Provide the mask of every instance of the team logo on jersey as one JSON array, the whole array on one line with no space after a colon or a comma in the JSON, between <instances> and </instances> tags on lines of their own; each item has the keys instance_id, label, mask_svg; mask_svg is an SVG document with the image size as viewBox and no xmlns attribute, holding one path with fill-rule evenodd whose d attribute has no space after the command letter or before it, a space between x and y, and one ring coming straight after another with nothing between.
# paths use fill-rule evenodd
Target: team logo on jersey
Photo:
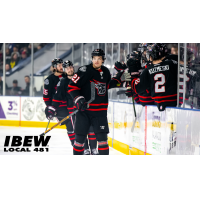
<instances>
[{"instance_id":1,"label":"team logo on jersey","mask_svg":"<svg viewBox=\"0 0 200 200\"><path fill-rule=\"evenodd\" d=\"M100 96L104 96L106 92L106 83L95 82L95 88L97 89L99 97Z\"/></svg>"},{"instance_id":2,"label":"team logo on jersey","mask_svg":"<svg viewBox=\"0 0 200 200\"><path fill-rule=\"evenodd\" d=\"M49 80L47 78L44 82L45 85L49 85Z\"/></svg>"},{"instance_id":3,"label":"team logo on jersey","mask_svg":"<svg viewBox=\"0 0 200 200\"><path fill-rule=\"evenodd\" d=\"M79 71L86 72L87 67L86 66L82 66L84 67L79 68Z\"/></svg>"}]
</instances>

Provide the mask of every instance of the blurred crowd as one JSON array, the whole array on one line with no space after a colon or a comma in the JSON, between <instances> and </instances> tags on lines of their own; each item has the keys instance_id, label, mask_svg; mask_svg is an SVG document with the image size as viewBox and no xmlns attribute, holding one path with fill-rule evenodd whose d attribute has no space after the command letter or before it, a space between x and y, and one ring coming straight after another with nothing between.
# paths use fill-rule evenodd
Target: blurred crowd
<instances>
[{"instance_id":1,"label":"blurred crowd","mask_svg":"<svg viewBox=\"0 0 200 200\"><path fill-rule=\"evenodd\" d=\"M6 63L5 68L7 73L8 72L12 69L17 65L23 61L28 57L31 55L31 43L6 43ZM4 72L3 71L3 43L0 43L0 73ZM34 53L42 48L47 44L45 43L34 43Z\"/></svg>"},{"instance_id":2,"label":"blurred crowd","mask_svg":"<svg viewBox=\"0 0 200 200\"><path fill-rule=\"evenodd\" d=\"M18 86L18 82L17 80L13 80L12 85L13 83L12 87L8 87L6 83L6 95L9 96L29 96L30 94L30 78L27 74L24 78L25 84L24 90L22 87ZM0 78L0 96L3 95L3 81L1 75Z\"/></svg>"}]
</instances>

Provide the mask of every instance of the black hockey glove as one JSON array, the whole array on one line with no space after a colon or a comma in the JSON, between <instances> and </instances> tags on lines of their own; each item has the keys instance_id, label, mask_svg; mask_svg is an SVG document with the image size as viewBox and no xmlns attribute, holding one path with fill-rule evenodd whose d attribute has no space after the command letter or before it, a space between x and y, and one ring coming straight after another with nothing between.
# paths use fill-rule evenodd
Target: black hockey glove
<instances>
[{"instance_id":1,"label":"black hockey glove","mask_svg":"<svg viewBox=\"0 0 200 200\"><path fill-rule=\"evenodd\" d=\"M79 111L85 111L87 108L87 102L86 102L84 97L82 96L78 96L80 97L76 98L75 103L76 106Z\"/></svg>"},{"instance_id":2,"label":"black hockey glove","mask_svg":"<svg viewBox=\"0 0 200 200\"><path fill-rule=\"evenodd\" d=\"M56 108L53 106L47 106L45 109L46 118L49 120L52 120L56 112Z\"/></svg>"},{"instance_id":3,"label":"black hockey glove","mask_svg":"<svg viewBox=\"0 0 200 200\"><path fill-rule=\"evenodd\" d=\"M125 63L123 63L116 61L115 63L115 67L114 67L119 73L122 69L123 71L128 68Z\"/></svg>"},{"instance_id":4,"label":"black hockey glove","mask_svg":"<svg viewBox=\"0 0 200 200\"><path fill-rule=\"evenodd\" d=\"M129 99L129 97L133 97L133 92L131 87L127 87L127 89L125 93L125 94Z\"/></svg>"},{"instance_id":5,"label":"black hockey glove","mask_svg":"<svg viewBox=\"0 0 200 200\"><path fill-rule=\"evenodd\" d=\"M141 65L141 63L137 60L135 60L131 58L127 61L127 65L129 69L129 73L130 72L132 78L137 78L139 77L142 70Z\"/></svg>"}]
</instances>

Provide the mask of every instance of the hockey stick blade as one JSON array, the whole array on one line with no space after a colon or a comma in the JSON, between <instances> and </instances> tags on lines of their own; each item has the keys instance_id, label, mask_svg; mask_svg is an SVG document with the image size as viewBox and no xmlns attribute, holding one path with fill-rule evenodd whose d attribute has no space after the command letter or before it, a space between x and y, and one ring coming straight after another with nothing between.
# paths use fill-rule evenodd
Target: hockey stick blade
<instances>
[{"instance_id":1,"label":"hockey stick blade","mask_svg":"<svg viewBox=\"0 0 200 200\"><path fill-rule=\"evenodd\" d=\"M118 92L117 90L117 95L125 94L126 90L119 90Z\"/></svg>"},{"instance_id":2,"label":"hockey stick blade","mask_svg":"<svg viewBox=\"0 0 200 200\"><path fill-rule=\"evenodd\" d=\"M65 121L73 115L77 113L78 111L79 110L75 110L74 112L67 116L59 122L52 127L48 129L48 130L38 136L43 136L50 131L59 125L63 122Z\"/></svg>"}]
</instances>

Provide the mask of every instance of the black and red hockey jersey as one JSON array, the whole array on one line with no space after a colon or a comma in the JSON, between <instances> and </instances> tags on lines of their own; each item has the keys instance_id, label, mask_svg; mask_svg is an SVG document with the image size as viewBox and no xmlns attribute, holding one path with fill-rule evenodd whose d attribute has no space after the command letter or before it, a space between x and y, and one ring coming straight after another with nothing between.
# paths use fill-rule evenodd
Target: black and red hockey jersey
<instances>
[{"instance_id":1,"label":"black and red hockey jersey","mask_svg":"<svg viewBox=\"0 0 200 200\"><path fill-rule=\"evenodd\" d=\"M146 90L150 89L151 97L154 101L160 111L164 111L166 106L176 106L177 102L177 73L178 65L171 60L167 60L156 64L147 65L149 66L144 70L139 79L134 80L133 85L133 86L135 90L139 95L143 94Z\"/></svg>"},{"instance_id":2,"label":"black and red hockey jersey","mask_svg":"<svg viewBox=\"0 0 200 200\"><path fill-rule=\"evenodd\" d=\"M113 77L111 80L111 77L110 72L107 67L103 66L102 65L100 70L98 70L94 69L92 64L80 67L71 80L68 86L69 88L68 92L69 92L73 99L74 100L79 97L83 96L87 102L91 99L91 88L90 83L93 82L95 83L95 100L89 105L90 107L85 112L93 116L107 116L108 102L108 89L116 87L118 87L117 84L120 86L121 82L119 78Z\"/></svg>"},{"instance_id":3,"label":"black and red hockey jersey","mask_svg":"<svg viewBox=\"0 0 200 200\"><path fill-rule=\"evenodd\" d=\"M137 101L136 102L141 104L143 106L150 105L154 105L154 101L151 96L150 87L150 85L148 85L148 86L145 90L138 92L136 90L135 85L135 81L139 79L140 78L134 78L131 83L131 87L133 91L134 100L136 97Z\"/></svg>"},{"instance_id":4,"label":"black and red hockey jersey","mask_svg":"<svg viewBox=\"0 0 200 200\"><path fill-rule=\"evenodd\" d=\"M66 75L62 74L64 75L55 76L54 74L49 75L45 80L44 83L43 97L44 103L45 101L46 106L52 105L52 102L53 96L55 93L57 89L57 85L60 80L61 79Z\"/></svg>"},{"instance_id":5,"label":"black and red hockey jersey","mask_svg":"<svg viewBox=\"0 0 200 200\"><path fill-rule=\"evenodd\" d=\"M57 90L54 96L53 95L52 106L56 107L54 108L63 107L67 107L67 108L69 112L70 115L74 110L74 105L73 100L69 93L68 92L68 85L71 79L70 80L67 76L66 78L62 78L58 84L57 86Z\"/></svg>"}]
</instances>

